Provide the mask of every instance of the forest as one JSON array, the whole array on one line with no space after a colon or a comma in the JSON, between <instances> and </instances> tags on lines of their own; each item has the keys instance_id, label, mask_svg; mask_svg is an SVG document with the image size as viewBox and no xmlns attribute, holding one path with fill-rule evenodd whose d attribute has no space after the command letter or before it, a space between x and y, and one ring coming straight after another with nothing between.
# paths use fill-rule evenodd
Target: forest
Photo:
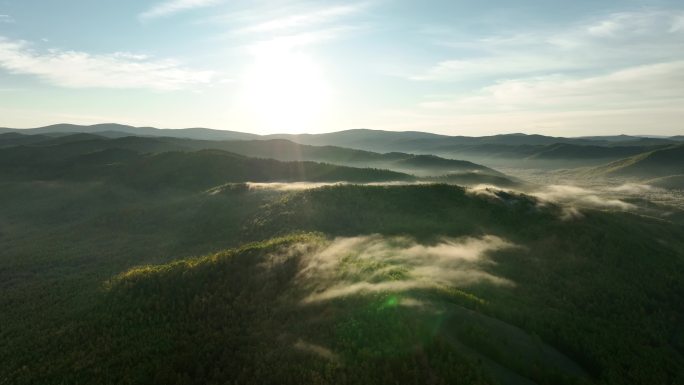
<instances>
[{"instance_id":1,"label":"forest","mask_svg":"<svg viewBox=\"0 0 684 385\"><path fill-rule=\"evenodd\" d=\"M348 184L292 191L253 189L244 184L229 184L214 191L142 190L115 181L25 180L2 183L0 198L6 203L2 219L0 382L8 384L109 383L209 384L240 383L298 383L639 384L678 384L684 379L684 320L681 307L684 241L681 225L628 212L582 209L582 218L567 220L560 205L544 204L531 195L493 190L488 194L449 184L371 186Z\"/></svg>"},{"instance_id":2,"label":"forest","mask_svg":"<svg viewBox=\"0 0 684 385\"><path fill-rule=\"evenodd\" d=\"M487 0L251 0L0 0L0 385L684 385L684 0Z\"/></svg>"}]
</instances>

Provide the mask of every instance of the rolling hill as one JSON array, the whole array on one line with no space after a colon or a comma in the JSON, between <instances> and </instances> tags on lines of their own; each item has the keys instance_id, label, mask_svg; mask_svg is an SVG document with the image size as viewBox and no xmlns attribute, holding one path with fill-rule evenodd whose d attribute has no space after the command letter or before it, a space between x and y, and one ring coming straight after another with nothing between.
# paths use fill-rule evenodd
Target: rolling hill
<instances>
[{"instance_id":1,"label":"rolling hill","mask_svg":"<svg viewBox=\"0 0 684 385\"><path fill-rule=\"evenodd\" d=\"M419 155L434 155L449 159L458 159L493 167L509 167L533 169L561 169L594 166L666 147L679 142L678 137L658 138L623 135L569 138L538 135L510 134L476 137L452 136L412 131L401 132L361 129L319 134L290 134L258 135L229 131L200 128L178 129L160 129L149 127L136 127L113 124L104 124L89 126L59 124L51 126L28 129L0 129L0 132L60 136L76 133L86 133L115 138L131 135L172 139L191 139L196 140L191 149L221 149L249 156L259 156L282 160L310 160L358 166L363 162L380 162L384 164L366 164L370 166L435 175L431 170L414 170L398 169L387 163L389 156L384 159L368 153L407 153ZM320 149L293 146L289 142L316 147ZM245 141L244 146L226 141ZM475 170L455 169L449 171L468 172ZM366 152L350 153L352 149ZM21 139L31 143L36 143L28 139ZM258 144L262 141L270 144Z\"/></svg>"},{"instance_id":2,"label":"rolling hill","mask_svg":"<svg viewBox=\"0 0 684 385\"><path fill-rule=\"evenodd\" d=\"M651 179L657 177L665 177L684 174L684 145L675 145L626 158L598 167L582 171L580 175L591 177L616 177L646 179Z\"/></svg>"},{"instance_id":3,"label":"rolling hill","mask_svg":"<svg viewBox=\"0 0 684 385\"><path fill-rule=\"evenodd\" d=\"M311 161L366 168L371 167L418 174L425 176L441 175L447 172L475 172L490 175L504 175L499 172L487 167L467 161L441 158L436 156L418 155L402 153L392 153L382 154L366 151L330 146L317 146L303 145L284 139L232 141L199 140L162 137L142 137L132 136L113 138L108 138L92 134L73 134L56 137L40 136L32 140L26 140L34 136L26 135L21 138L12 132L8 138L6 148L16 142L29 144L36 151L31 155L27 155L21 161L31 161L27 158L41 159L43 157L57 158L63 154L80 153L99 150L117 148L128 149L143 153L156 153L168 151L192 151L214 149L226 151L250 157L273 159L283 161ZM59 149L52 146L62 144ZM0 146L2 146L2 137L0 137Z\"/></svg>"},{"instance_id":4,"label":"rolling hill","mask_svg":"<svg viewBox=\"0 0 684 385\"><path fill-rule=\"evenodd\" d=\"M680 384L684 370L684 333L681 284L683 271L681 226L625 213L587 210L581 219L563 220L561 206L541 205L534 197L500 192L483 196L455 186L334 186L295 192L228 191L223 194L200 194L184 191L165 193L126 189L114 184L71 182L10 182L3 178L0 199L8 205L1 211L0 308L0 380L10 384L99 383L221 384L249 382L291 384L425 383L512 384Z\"/></svg>"},{"instance_id":5,"label":"rolling hill","mask_svg":"<svg viewBox=\"0 0 684 385\"><path fill-rule=\"evenodd\" d=\"M251 158L219 150L141 152L140 149L159 149L160 143L155 139L127 137L119 139L69 142L55 145L34 147L22 146L0 149L0 174L5 180L78 181L96 181L148 190L177 189L199 191L229 182L289 182L298 181L321 182L363 182L413 181L415 177L403 173L369 168L356 168L308 161L284 162L271 159Z\"/></svg>"},{"instance_id":6,"label":"rolling hill","mask_svg":"<svg viewBox=\"0 0 684 385\"><path fill-rule=\"evenodd\" d=\"M684 175L674 175L648 180L645 183L652 186L666 189L679 190L684 190Z\"/></svg>"},{"instance_id":7,"label":"rolling hill","mask_svg":"<svg viewBox=\"0 0 684 385\"><path fill-rule=\"evenodd\" d=\"M442 135L415 131L389 131L365 129L354 129L322 134L284 134L258 135L233 131L202 128L172 129L161 129L150 127L138 127L110 123L88 126L63 124L27 129L0 128L0 133L9 132L21 132L29 134L43 134L58 135L68 133L92 133L115 137L120 135L159 136L186 138L204 140L241 140L286 139L302 144L321 146L326 145L358 149L377 152L409 152L432 151L437 148L448 146L499 145L515 146L524 145L543 146L561 143L581 145L620 146L667 144L682 139L677 137L665 138L638 137L625 135L570 138L518 133L476 137Z\"/></svg>"}]
</instances>

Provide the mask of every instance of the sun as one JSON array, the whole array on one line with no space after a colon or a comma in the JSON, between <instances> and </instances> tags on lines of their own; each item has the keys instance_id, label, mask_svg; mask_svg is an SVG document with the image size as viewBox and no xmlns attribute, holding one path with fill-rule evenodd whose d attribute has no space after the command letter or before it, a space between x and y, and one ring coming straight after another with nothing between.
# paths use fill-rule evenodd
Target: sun
<instances>
[{"instance_id":1,"label":"sun","mask_svg":"<svg viewBox=\"0 0 684 385\"><path fill-rule=\"evenodd\" d=\"M314 131L323 113L329 96L329 90L321 69L312 56L283 47L272 45L254 50L254 61L244 77L244 96L250 118L260 126L260 130L272 133L281 132L292 133L310 131Z\"/></svg>"}]
</instances>

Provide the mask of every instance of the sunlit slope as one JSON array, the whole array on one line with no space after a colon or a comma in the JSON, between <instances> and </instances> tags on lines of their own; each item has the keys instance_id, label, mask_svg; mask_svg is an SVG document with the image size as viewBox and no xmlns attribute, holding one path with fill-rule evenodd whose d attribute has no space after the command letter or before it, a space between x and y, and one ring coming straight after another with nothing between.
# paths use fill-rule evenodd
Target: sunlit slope
<instances>
[{"instance_id":1,"label":"sunlit slope","mask_svg":"<svg viewBox=\"0 0 684 385\"><path fill-rule=\"evenodd\" d=\"M461 244L441 244L441 250L420 245L407 238L372 237L327 239L319 235L301 235L275 239L212 255L161 265L136 268L115 277L107 284L108 293L102 306L113 318L102 323L103 327L124 332L106 332L100 342L101 346L112 346L118 338L136 341L131 350L147 351L138 359L127 357L118 362L130 372L148 373L149 379L202 378L206 381L223 381L229 377L238 382L281 383L419 383L429 377L433 383L495 383L526 384L536 381L580 382L589 375L570 358L521 329L483 314L484 300L450 285L416 279L416 274L432 265L425 255L415 255L411 261L393 260L387 252L400 254L407 248L424 248L423 252L435 256L451 247L452 258L492 242L504 242L493 238L463 240ZM457 275L461 266L447 263L439 267ZM333 292L340 286L343 294Z\"/></svg>"},{"instance_id":2,"label":"sunlit slope","mask_svg":"<svg viewBox=\"0 0 684 385\"><path fill-rule=\"evenodd\" d=\"M646 181L647 184L656 187L667 189L684 190L684 175L674 175L658 178L653 179Z\"/></svg>"},{"instance_id":3,"label":"sunlit slope","mask_svg":"<svg viewBox=\"0 0 684 385\"><path fill-rule=\"evenodd\" d=\"M668 147L672 144L652 143L643 143L639 141L631 141L626 143L595 144L594 142L584 143L524 144L492 144L488 143L467 145L446 145L434 148L431 152L440 156L466 159L495 167L508 167L552 169L596 166L646 152Z\"/></svg>"},{"instance_id":4,"label":"sunlit slope","mask_svg":"<svg viewBox=\"0 0 684 385\"><path fill-rule=\"evenodd\" d=\"M678 145L647 152L631 157L610 163L606 165L583 171L581 175L592 177L600 176L617 177L646 178L650 179L653 178L684 174L684 145Z\"/></svg>"},{"instance_id":5,"label":"sunlit slope","mask_svg":"<svg viewBox=\"0 0 684 385\"><path fill-rule=\"evenodd\" d=\"M527 158L531 160L582 160L587 161L622 158L631 156L648 151L653 150L654 148L636 144L628 146L610 146L582 145L563 143L558 143L539 148L537 152ZM668 145L662 145L656 148L664 148Z\"/></svg>"},{"instance_id":6,"label":"sunlit slope","mask_svg":"<svg viewBox=\"0 0 684 385\"><path fill-rule=\"evenodd\" d=\"M328 241L318 235L305 235L271 240L191 260L177 262L169 265L137 268L115 277L109 284L104 301L97 310L112 317L97 320L94 331L106 330L98 346L117 346L118 341L134 341L128 356L110 358L105 350L96 348L94 358L120 369L135 382L238 383L377 383L417 381L432 375L439 384L457 378L469 383L486 383L476 369L446 345L427 346L425 351L416 345L432 338L432 326L427 318L419 320L389 300L384 295L371 298L352 298L332 304L302 304L310 289L302 274L307 254L323 249Z\"/></svg>"}]
</instances>

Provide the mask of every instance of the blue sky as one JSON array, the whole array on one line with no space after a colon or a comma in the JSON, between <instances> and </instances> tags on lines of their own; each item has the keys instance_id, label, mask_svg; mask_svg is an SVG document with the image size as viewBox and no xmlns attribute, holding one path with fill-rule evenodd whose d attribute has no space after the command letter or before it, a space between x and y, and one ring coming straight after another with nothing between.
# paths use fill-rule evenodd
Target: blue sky
<instances>
[{"instance_id":1,"label":"blue sky","mask_svg":"<svg viewBox=\"0 0 684 385\"><path fill-rule=\"evenodd\" d=\"M418 130L460 135L481 135L516 132L571 136L602 134L684 134L684 4L680 1L594 0L556 1L540 0L444 1L370 0L366 1L118 0L0 0L0 126L32 127L60 122L87 124L107 122L174 128L199 126L259 133L288 132L326 132L360 127L393 130Z\"/></svg>"}]
</instances>

